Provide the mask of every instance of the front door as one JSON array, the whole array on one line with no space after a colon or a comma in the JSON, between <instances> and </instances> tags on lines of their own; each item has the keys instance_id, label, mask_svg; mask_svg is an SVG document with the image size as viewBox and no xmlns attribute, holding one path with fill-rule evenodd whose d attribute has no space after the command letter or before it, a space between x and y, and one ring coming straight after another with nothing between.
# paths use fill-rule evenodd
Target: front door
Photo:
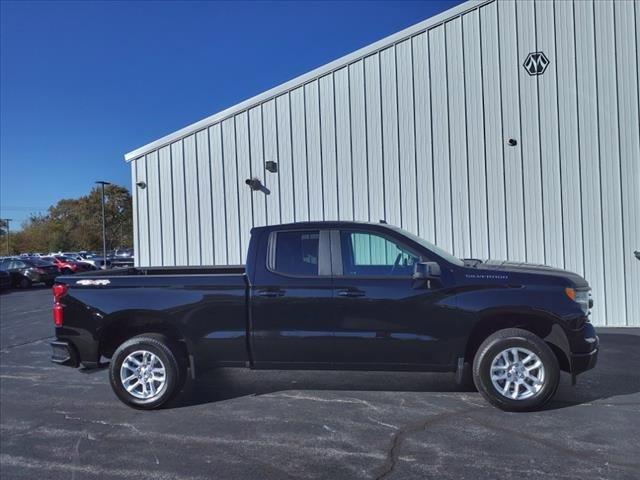
<instances>
[{"instance_id":1,"label":"front door","mask_svg":"<svg viewBox=\"0 0 640 480\"><path fill-rule=\"evenodd\" d=\"M400 241L385 234L363 230L341 230L332 232L334 251L338 250L341 261L340 269L334 277L334 300L337 324L334 339L335 350L345 363L352 363L363 368L379 369L419 369L427 365L433 367L449 362L448 354L442 351L442 343L438 342L447 310L437 304L441 298L437 282L415 281L413 277L414 265L424 259L420 254L404 245Z\"/></svg>"}]
</instances>

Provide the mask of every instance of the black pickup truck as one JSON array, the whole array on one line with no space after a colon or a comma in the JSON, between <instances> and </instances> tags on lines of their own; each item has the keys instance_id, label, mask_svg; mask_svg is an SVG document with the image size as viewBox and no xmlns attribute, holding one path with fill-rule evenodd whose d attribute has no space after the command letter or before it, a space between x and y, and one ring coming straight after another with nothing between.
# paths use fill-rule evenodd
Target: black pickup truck
<instances>
[{"instance_id":1,"label":"black pickup truck","mask_svg":"<svg viewBox=\"0 0 640 480\"><path fill-rule=\"evenodd\" d=\"M117 396L128 405L146 410L161 406L181 390L185 378L212 367L248 367L258 369L342 369L455 372L457 382L473 384L490 403L505 410L519 411L540 407L556 393L561 369L574 376L596 365L599 340L588 318L592 304L588 282L574 273L538 265L457 258L410 233L384 223L311 222L253 228L246 266L146 268L132 268L59 277L54 288L54 314L56 341L52 342L54 363L89 369L101 367L110 359L110 382Z\"/></svg>"}]
</instances>

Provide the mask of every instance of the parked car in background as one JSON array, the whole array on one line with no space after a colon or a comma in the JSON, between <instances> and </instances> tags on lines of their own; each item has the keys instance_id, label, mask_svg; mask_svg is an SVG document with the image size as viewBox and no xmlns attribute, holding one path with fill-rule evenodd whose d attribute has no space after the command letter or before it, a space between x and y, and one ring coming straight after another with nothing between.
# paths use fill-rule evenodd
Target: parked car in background
<instances>
[{"instance_id":1,"label":"parked car in background","mask_svg":"<svg viewBox=\"0 0 640 480\"><path fill-rule=\"evenodd\" d=\"M83 262L79 262L71 258L65 256L59 255L53 255L55 256L40 257L42 260L50 262L56 266L61 273L66 274L70 274L84 271L95 270L95 268L89 263Z\"/></svg>"},{"instance_id":2,"label":"parked car in background","mask_svg":"<svg viewBox=\"0 0 640 480\"><path fill-rule=\"evenodd\" d=\"M5 290L11 288L11 276L7 271L0 269L0 291Z\"/></svg>"},{"instance_id":3,"label":"parked car in background","mask_svg":"<svg viewBox=\"0 0 640 480\"><path fill-rule=\"evenodd\" d=\"M85 261L89 263L94 267L98 269L102 269L106 264L106 268L111 268L112 264L111 260L107 257L106 259L101 256L92 254L88 254L84 257Z\"/></svg>"},{"instance_id":4,"label":"parked car in background","mask_svg":"<svg viewBox=\"0 0 640 480\"><path fill-rule=\"evenodd\" d=\"M34 258L14 257L16 258L4 258L0 264L0 269L7 271L10 275L12 285L24 288L28 288L34 283L43 283L48 286L52 286L56 277L59 273L58 268L53 264Z\"/></svg>"}]
</instances>

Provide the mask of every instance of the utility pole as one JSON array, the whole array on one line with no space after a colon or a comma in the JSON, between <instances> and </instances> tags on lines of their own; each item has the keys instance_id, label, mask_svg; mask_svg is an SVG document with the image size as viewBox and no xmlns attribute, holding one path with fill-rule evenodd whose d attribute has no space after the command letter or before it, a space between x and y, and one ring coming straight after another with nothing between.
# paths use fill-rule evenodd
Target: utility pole
<instances>
[{"instance_id":1,"label":"utility pole","mask_svg":"<svg viewBox=\"0 0 640 480\"><path fill-rule=\"evenodd\" d=\"M104 189L105 185L110 185L110 183L105 181L97 181L94 183L101 185L101 195L102 217L102 228L103 250L103 263L102 268L106 269L107 265L106 250L106 231L105 210L105 206Z\"/></svg>"},{"instance_id":2,"label":"utility pole","mask_svg":"<svg viewBox=\"0 0 640 480\"><path fill-rule=\"evenodd\" d=\"M7 256L11 255L10 254L9 252L9 248L10 242L9 244L10 226L10 222L13 220L11 219L7 218L3 220L6 222L6 246Z\"/></svg>"}]
</instances>

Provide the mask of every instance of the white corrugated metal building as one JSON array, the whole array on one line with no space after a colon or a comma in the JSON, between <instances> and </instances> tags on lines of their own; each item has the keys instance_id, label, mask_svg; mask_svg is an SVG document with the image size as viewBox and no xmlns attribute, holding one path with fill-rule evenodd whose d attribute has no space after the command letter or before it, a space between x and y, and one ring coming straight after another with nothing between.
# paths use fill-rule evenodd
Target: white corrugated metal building
<instances>
[{"instance_id":1,"label":"white corrugated metal building","mask_svg":"<svg viewBox=\"0 0 640 480\"><path fill-rule=\"evenodd\" d=\"M549 264L581 273L592 283L595 300L594 320L599 325L640 325L640 264L633 252L640 249L640 1L522 1L492 0L467 2L125 155L132 168L136 260L139 266L243 263L251 226L269 223L328 219L386 220L420 235L461 257L506 259ZM252 192L244 180L257 177L264 188ZM277 162L277 172L267 171L266 162Z\"/></svg>"}]
</instances>

